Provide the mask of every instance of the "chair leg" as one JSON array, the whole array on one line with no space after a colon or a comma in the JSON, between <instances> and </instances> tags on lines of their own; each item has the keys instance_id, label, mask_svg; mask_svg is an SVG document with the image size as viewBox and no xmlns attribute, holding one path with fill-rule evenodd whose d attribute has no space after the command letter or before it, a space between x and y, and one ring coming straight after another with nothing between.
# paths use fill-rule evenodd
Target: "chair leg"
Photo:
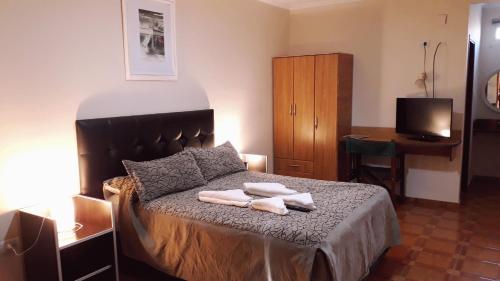
<instances>
[{"instance_id":1,"label":"chair leg","mask_svg":"<svg viewBox=\"0 0 500 281\"><path fill-rule=\"evenodd\" d=\"M405 154L401 154L399 157L400 163L399 167L400 173L399 177L400 181L400 198L401 202L404 202L406 199L406 192L405 183L406 183L405 179L406 175L405 162Z\"/></svg>"},{"instance_id":2,"label":"chair leg","mask_svg":"<svg viewBox=\"0 0 500 281\"><path fill-rule=\"evenodd\" d=\"M395 199L395 190L397 186L398 180L398 158L396 157L392 157L391 160L391 169L390 188L389 192L390 194L391 199L394 203Z\"/></svg>"},{"instance_id":3,"label":"chair leg","mask_svg":"<svg viewBox=\"0 0 500 281\"><path fill-rule=\"evenodd\" d=\"M358 182L363 182L362 173L362 159L360 154L356 154L354 155L355 165L355 178L356 178Z\"/></svg>"}]
</instances>

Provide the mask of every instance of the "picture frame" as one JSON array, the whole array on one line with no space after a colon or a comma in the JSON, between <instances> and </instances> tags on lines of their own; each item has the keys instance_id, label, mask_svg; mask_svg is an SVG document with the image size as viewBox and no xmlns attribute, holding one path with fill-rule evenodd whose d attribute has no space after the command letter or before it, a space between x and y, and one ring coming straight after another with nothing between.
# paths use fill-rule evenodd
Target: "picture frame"
<instances>
[{"instance_id":1,"label":"picture frame","mask_svg":"<svg viewBox=\"0 0 500 281\"><path fill-rule=\"evenodd\" d=\"M124 44L126 75L126 80L177 80L177 62L176 45L175 12L175 0L122 0L122 9Z\"/></svg>"}]
</instances>

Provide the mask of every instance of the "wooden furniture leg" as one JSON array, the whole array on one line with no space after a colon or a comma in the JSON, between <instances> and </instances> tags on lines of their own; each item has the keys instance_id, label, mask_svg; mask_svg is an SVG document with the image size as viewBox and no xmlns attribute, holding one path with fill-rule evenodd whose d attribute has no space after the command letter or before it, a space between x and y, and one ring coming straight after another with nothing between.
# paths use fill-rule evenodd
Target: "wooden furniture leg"
<instances>
[{"instance_id":1,"label":"wooden furniture leg","mask_svg":"<svg viewBox=\"0 0 500 281\"><path fill-rule=\"evenodd\" d=\"M399 167L400 171L400 201L403 202L406 200L406 190L405 186L406 182L406 174L405 161L405 157L406 155L404 153L399 156L400 163Z\"/></svg>"},{"instance_id":2,"label":"wooden furniture leg","mask_svg":"<svg viewBox=\"0 0 500 281\"><path fill-rule=\"evenodd\" d=\"M390 187L389 194L390 192L391 199L394 203L395 195L395 191L398 181L398 157L391 157L391 170Z\"/></svg>"}]
</instances>

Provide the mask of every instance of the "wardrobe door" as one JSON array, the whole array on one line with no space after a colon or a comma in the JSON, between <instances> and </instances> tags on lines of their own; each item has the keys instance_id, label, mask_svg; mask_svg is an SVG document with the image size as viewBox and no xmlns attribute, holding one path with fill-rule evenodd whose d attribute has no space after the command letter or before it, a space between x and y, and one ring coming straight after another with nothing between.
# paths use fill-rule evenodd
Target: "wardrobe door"
<instances>
[{"instance_id":1,"label":"wardrobe door","mask_svg":"<svg viewBox=\"0 0 500 281\"><path fill-rule=\"evenodd\" d=\"M337 152L338 154L337 117L338 71L338 55L320 55L315 57L315 132L314 155L314 178L325 180L337 180Z\"/></svg>"},{"instance_id":2,"label":"wardrobe door","mask_svg":"<svg viewBox=\"0 0 500 281\"><path fill-rule=\"evenodd\" d=\"M293 159L297 160L312 161L314 154L314 76L315 68L314 70L315 60L313 56L294 57L294 106L293 110L294 118L294 132Z\"/></svg>"},{"instance_id":3,"label":"wardrobe door","mask_svg":"<svg viewBox=\"0 0 500 281\"><path fill-rule=\"evenodd\" d=\"M274 156L278 158L284 158L293 159L293 74L293 58L275 58L273 61L273 89L274 93L273 97L274 123Z\"/></svg>"}]
</instances>

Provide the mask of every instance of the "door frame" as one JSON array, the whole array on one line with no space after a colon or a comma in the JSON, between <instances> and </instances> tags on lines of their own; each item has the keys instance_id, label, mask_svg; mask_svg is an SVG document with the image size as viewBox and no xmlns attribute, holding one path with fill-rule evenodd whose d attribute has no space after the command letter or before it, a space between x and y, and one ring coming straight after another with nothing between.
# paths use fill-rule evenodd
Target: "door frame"
<instances>
[{"instance_id":1,"label":"door frame","mask_svg":"<svg viewBox=\"0 0 500 281\"><path fill-rule=\"evenodd\" d=\"M472 138L472 112L474 89L475 66L476 62L477 43L469 38L468 48L467 69L467 76L466 91L465 104L464 121L463 140L462 163L461 179L460 188L461 193L466 192L468 188L469 180L470 157L470 153Z\"/></svg>"}]
</instances>

